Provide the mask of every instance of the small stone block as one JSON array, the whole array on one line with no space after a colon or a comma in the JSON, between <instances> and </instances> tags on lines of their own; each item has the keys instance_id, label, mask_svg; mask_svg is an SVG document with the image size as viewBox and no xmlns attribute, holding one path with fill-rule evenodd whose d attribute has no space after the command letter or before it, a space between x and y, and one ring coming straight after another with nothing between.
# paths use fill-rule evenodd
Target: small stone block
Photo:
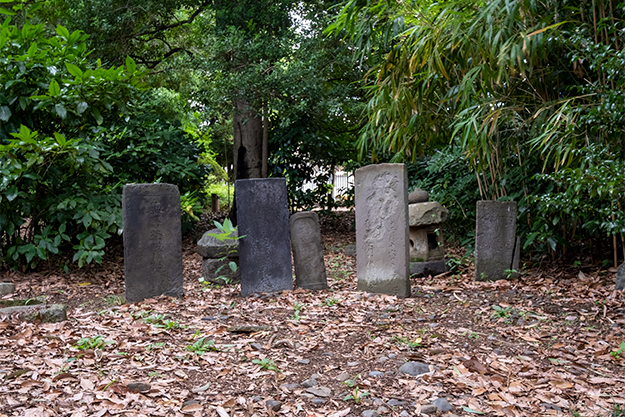
<instances>
[{"instance_id":1,"label":"small stone block","mask_svg":"<svg viewBox=\"0 0 625 417\"><path fill-rule=\"evenodd\" d=\"M126 301L131 303L162 295L181 297L183 293L181 219L180 196L177 186L169 184L126 184L123 189L122 205L123 217L124 266L126 291Z\"/></svg>"},{"instance_id":2,"label":"small stone block","mask_svg":"<svg viewBox=\"0 0 625 417\"><path fill-rule=\"evenodd\" d=\"M217 259L209 258L204 258L202 262L202 277L206 283L207 282L221 285L231 283L238 283L240 280L240 269L238 266L238 258ZM233 261L238 267L234 273L228 264Z\"/></svg>"},{"instance_id":3,"label":"small stone block","mask_svg":"<svg viewBox=\"0 0 625 417\"><path fill-rule=\"evenodd\" d=\"M426 191L422 190L418 188L415 188L408 196L408 203L410 204L428 202L429 200L429 193Z\"/></svg>"},{"instance_id":4,"label":"small stone block","mask_svg":"<svg viewBox=\"0 0 625 417\"><path fill-rule=\"evenodd\" d=\"M410 276L420 277L435 276L447 272L447 266L445 260L436 260L438 261L418 262L410 262Z\"/></svg>"},{"instance_id":5,"label":"small stone block","mask_svg":"<svg viewBox=\"0 0 625 417\"><path fill-rule=\"evenodd\" d=\"M438 202L423 202L425 203L411 204L409 206L409 226L423 226L433 224L441 224L448 220L449 216L449 211Z\"/></svg>"},{"instance_id":6,"label":"small stone block","mask_svg":"<svg viewBox=\"0 0 625 417\"><path fill-rule=\"evenodd\" d=\"M228 236L234 239L225 239L223 242L210 234L220 234L222 233L217 227L206 232L197 243L197 252L204 258L209 258L218 259L224 257L233 258L238 257L238 232L235 231Z\"/></svg>"},{"instance_id":7,"label":"small stone block","mask_svg":"<svg viewBox=\"0 0 625 417\"><path fill-rule=\"evenodd\" d=\"M239 258L241 270L241 295L246 297L256 293L273 293L293 289L293 283L290 242L288 199L287 195L286 182L285 178L271 178L267 179L251 179L237 180L235 184L236 190L237 219L239 235L243 237L239 241Z\"/></svg>"},{"instance_id":8,"label":"small stone block","mask_svg":"<svg viewBox=\"0 0 625 417\"><path fill-rule=\"evenodd\" d=\"M298 288L314 290L328 289L323 253L323 248L318 217L317 213L308 211L293 214L290 218L290 225L291 241L296 279L296 284Z\"/></svg>"},{"instance_id":9,"label":"small stone block","mask_svg":"<svg viewBox=\"0 0 625 417\"><path fill-rule=\"evenodd\" d=\"M407 172L404 164L380 164L366 166L355 171L355 200L358 290L373 293L380 293L402 297L410 297L409 264L409 249L407 183Z\"/></svg>"},{"instance_id":10,"label":"small stone block","mask_svg":"<svg viewBox=\"0 0 625 417\"><path fill-rule=\"evenodd\" d=\"M13 283L7 282L4 282L0 283L0 296L11 294L16 291L15 290L15 286Z\"/></svg>"}]
</instances>

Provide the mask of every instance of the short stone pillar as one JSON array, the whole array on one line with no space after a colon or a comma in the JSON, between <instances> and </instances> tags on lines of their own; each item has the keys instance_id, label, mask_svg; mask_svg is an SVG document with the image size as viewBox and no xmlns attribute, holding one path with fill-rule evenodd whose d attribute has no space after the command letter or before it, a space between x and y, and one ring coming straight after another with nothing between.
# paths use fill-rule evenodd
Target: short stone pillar
<instances>
[{"instance_id":1,"label":"short stone pillar","mask_svg":"<svg viewBox=\"0 0 625 417\"><path fill-rule=\"evenodd\" d=\"M475 253L475 279L479 281L513 278L518 276L520 252L520 239L516 237L517 202L479 201L476 204L476 230Z\"/></svg>"},{"instance_id":2,"label":"short stone pillar","mask_svg":"<svg viewBox=\"0 0 625 417\"><path fill-rule=\"evenodd\" d=\"M239 258L241 273L241 295L245 297L257 293L270 293L293 289L293 283L289 225L289 215L286 182L285 178L270 178L268 179L251 179L237 180L235 184L236 189L235 193L239 236Z\"/></svg>"},{"instance_id":3,"label":"short stone pillar","mask_svg":"<svg viewBox=\"0 0 625 417\"><path fill-rule=\"evenodd\" d=\"M177 186L170 184L126 184L123 189L122 204L123 222L124 267L125 273L126 301L135 302L161 295L182 296L183 292L180 195Z\"/></svg>"},{"instance_id":4,"label":"short stone pillar","mask_svg":"<svg viewBox=\"0 0 625 417\"><path fill-rule=\"evenodd\" d=\"M307 212L301 212L291 215L290 220L291 243L293 254L294 265L297 287L305 289L320 290L328 288L323 252L320 227L317 213L309 211Z\"/></svg>"},{"instance_id":5,"label":"short stone pillar","mask_svg":"<svg viewBox=\"0 0 625 417\"><path fill-rule=\"evenodd\" d=\"M403 297L410 297L409 263L408 212L407 173L405 164L380 164L366 166L355 171L355 201L358 290L376 293L381 293Z\"/></svg>"},{"instance_id":6,"label":"short stone pillar","mask_svg":"<svg viewBox=\"0 0 625 417\"><path fill-rule=\"evenodd\" d=\"M238 232L234 231L230 236L235 239L226 239L222 241L211 235L223 233L217 228L210 230L204 234L197 244L197 251L203 257L202 266L202 281L221 285L237 283L240 281L240 274L238 250ZM234 273L228 264L233 261L238 267Z\"/></svg>"},{"instance_id":7,"label":"short stone pillar","mask_svg":"<svg viewBox=\"0 0 625 417\"><path fill-rule=\"evenodd\" d=\"M443 223L449 218L449 211L438 202L432 202L426 201L409 205L410 262L411 260L410 269L411 275L421 276L428 275L437 275L447 271L444 255Z\"/></svg>"}]
</instances>

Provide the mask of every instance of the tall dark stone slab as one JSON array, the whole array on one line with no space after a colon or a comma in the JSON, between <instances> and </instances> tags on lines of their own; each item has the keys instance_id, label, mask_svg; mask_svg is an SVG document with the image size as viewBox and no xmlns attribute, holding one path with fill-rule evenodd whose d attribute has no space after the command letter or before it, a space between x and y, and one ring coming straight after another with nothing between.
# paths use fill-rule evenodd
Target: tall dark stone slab
<instances>
[{"instance_id":1,"label":"tall dark stone slab","mask_svg":"<svg viewBox=\"0 0 625 417\"><path fill-rule=\"evenodd\" d=\"M124 186L122 199L124 231L123 232L126 299L129 303L161 295L183 296L180 195L177 186L169 184L129 184Z\"/></svg>"},{"instance_id":2,"label":"tall dark stone slab","mask_svg":"<svg viewBox=\"0 0 625 417\"><path fill-rule=\"evenodd\" d=\"M475 255L475 279L480 281L505 279L518 276L520 249L520 242L516 235L517 202L477 201L476 206L476 232Z\"/></svg>"},{"instance_id":3,"label":"tall dark stone slab","mask_svg":"<svg viewBox=\"0 0 625 417\"><path fill-rule=\"evenodd\" d=\"M323 254L323 247L321 239L321 234L317 212L301 212L291 215L290 222L291 240L297 287L305 289L319 290L327 288L327 280Z\"/></svg>"},{"instance_id":4,"label":"tall dark stone slab","mask_svg":"<svg viewBox=\"0 0 625 417\"><path fill-rule=\"evenodd\" d=\"M400 297L410 297L409 264L409 237L408 214L407 172L404 164L381 164L366 166L355 171L355 201L358 290L376 293L383 293Z\"/></svg>"},{"instance_id":5,"label":"tall dark stone slab","mask_svg":"<svg viewBox=\"0 0 625 417\"><path fill-rule=\"evenodd\" d=\"M238 228L239 233L242 237L239 241L239 258L241 273L241 295L245 297L254 293L269 292L276 292L293 289L293 282L289 230L289 215L286 182L285 178L271 178L269 179L253 179L237 180L235 184Z\"/></svg>"}]
</instances>

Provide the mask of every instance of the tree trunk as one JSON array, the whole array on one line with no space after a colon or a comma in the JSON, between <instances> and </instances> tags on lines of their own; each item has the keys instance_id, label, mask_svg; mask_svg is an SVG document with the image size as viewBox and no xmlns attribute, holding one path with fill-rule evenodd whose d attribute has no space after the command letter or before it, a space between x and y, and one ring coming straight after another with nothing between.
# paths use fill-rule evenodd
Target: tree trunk
<instances>
[{"instance_id":1,"label":"tree trunk","mask_svg":"<svg viewBox=\"0 0 625 417\"><path fill-rule=\"evenodd\" d=\"M235 180L239 179L262 178L262 157L263 125L261 115L244 100L237 100L233 119L234 133L234 170Z\"/></svg>"}]
</instances>

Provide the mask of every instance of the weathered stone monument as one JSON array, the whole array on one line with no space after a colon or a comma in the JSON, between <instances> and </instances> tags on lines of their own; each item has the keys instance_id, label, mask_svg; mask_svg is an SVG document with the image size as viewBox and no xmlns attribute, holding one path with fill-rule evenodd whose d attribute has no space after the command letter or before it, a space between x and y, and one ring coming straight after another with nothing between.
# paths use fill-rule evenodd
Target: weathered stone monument
<instances>
[{"instance_id":1,"label":"weathered stone monument","mask_svg":"<svg viewBox=\"0 0 625 417\"><path fill-rule=\"evenodd\" d=\"M236 190L235 194L237 209L238 232L241 237L239 241L239 258L241 273L241 296L248 296L254 293L267 293L293 289L293 284L289 229L289 216L286 183L285 178L271 178L267 179L251 179L237 180L235 184Z\"/></svg>"},{"instance_id":2,"label":"weathered stone monument","mask_svg":"<svg viewBox=\"0 0 625 417\"><path fill-rule=\"evenodd\" d=\"M430 202L427 192L421 190L416 190L409 196L409 225L410 247L410 271L411 275L423 276L426 275L437 275L447 271L446 263L444 259L444 241L442 224L449 218L449 211L438 202ZM417 191L419 196L419 202L411 202Z\"/></svg>"},{"instance_id":3,"label":"weathered stone monument","mask_svg":"<svg viewBox=\"0 0 625 417\"><path fill-rule=\"evenodd\" d=\"M407 172L404 164L377 164L361 168L355 171L355 203L358 289L362 291L387 294L403 297L410 297L409 266L408 201L407 184Z\"/></svg>"},{"instance_id":4,"label":"weathered stone monument","mask_svg":"<svg viewBox=\"0 0 625 417\"><path fill-rule=\"evenodd\" d=\"M618 290L625 290L625 262L618 266L616 281L616 285L615 289Z\"/></svg>"},{"instance_id":5,"label":"weathered stone monument","mask_svg":"<svg viewBox=\"0 0 625 417\"><path fill-rule=\"evenodd\" d=\"M182 296L183 291L180 196L177 186L169 184L126 184L123 189L122 203L124 231L123 232L126 299L129 303L161 295Z\"/></svg>"},{"instance_id":6,"label":"weathered stone monument","mask_svg":"<svg viewBox=\"0 0 625 417\"><path fill-rule=\"evenodd\" d=\"M317 213L309 211L307 212L301 212L291 215L290 220L291 244L292 248L297 287L305 289L318 290L327 289L327 280L323 254L323 247L321 239L321 234L318 217Z\"/></svg>"},{"instance_id":7,"label":"weathered stone monument","mask_svg":"<svg viewBox=\"0 0 625 417\"><path fill-rule=\"evenodd\" d=\"M197 244L197 251L203 257L202 268L202 277L204 281L217 284L236 283L240 281L240 274L238 250L238 232L234 231L230 236L234 239L225 239L223 242L210 234L221 234L222 232L217 227L205 233ZM233 272L229 265L230 262L234 262L237 266L237 270Z\"/></svg>"},{"instance_id":8,"label":"weathered stone monument","mask_svg":"<svg viewBox=\"0 0 625 417\"><path fill-rule=\"evenodd\" d=\"M1 282L0 285L0 296L7 295L12 293L15 292L15 285L11 282Z\"/></svg>"},{"instance_id":9,"label":"weathered stone monument","mask_svg":"<svg viewBox=\"0 0 625 417\"><path fill-rule=\"evenodd\" d=\"M518 276L520 252L520 239L516 237L517 202L477 201L476 206L476 232L475 255L475 279L480 281L506 279Z\"/></svg>"}]
</instances>

